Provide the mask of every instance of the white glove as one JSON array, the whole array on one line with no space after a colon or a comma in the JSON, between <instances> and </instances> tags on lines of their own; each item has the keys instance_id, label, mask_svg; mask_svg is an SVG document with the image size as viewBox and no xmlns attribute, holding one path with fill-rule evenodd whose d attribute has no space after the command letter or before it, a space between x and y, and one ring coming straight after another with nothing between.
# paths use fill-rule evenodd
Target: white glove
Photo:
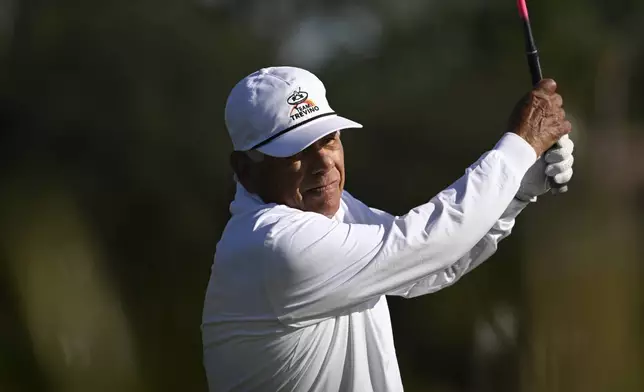
<instances>
[{"instance_id":1,"label":"white glove","mask_svg":"<svg viewBox=\"0 0 644 392\"><path fill-rule=\"evenodd\" d=\"M538 158L535 164L528 170L523 179L519 190L516 197L521 200L534 202L540 196L552 189L553 194L563 193L567 191L567 183L572 179L574 158L572 154L574 149L574 143L566 134L549 150L542 156ZM551 188L550 184L550 180L554 180L555 184L563 185L559 188Z\"/></svg>"}]
</instances>

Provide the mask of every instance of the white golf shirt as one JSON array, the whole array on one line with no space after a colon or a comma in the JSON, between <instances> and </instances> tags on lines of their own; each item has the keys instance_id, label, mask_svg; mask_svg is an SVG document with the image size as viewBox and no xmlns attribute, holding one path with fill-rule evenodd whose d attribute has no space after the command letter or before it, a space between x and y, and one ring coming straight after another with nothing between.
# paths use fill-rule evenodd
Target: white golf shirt
<instances>
[{"instance_id":1,"label":"white golf shirt","mask_svg":"<svg viewBox=\"0 0 644 392\"><path fill-rule=\"evenodd\" d=\"M500 240L510 234L515 218L527 204L514 198L523 176L536 159L535 150L519 136L507 132L494 147L467 169L463 176L428 202L399 217L368 207L344 191L339 212L332 218L275 204L266 204L239 185L231 209L232 216L217 247L204 305L202 331L204 351L204 365L211 391L333 391L387 392L403 390L394 344L386 295L397 295L409 298L437 291L454 283L493 254Z\"/></svg>"}]
</instances>

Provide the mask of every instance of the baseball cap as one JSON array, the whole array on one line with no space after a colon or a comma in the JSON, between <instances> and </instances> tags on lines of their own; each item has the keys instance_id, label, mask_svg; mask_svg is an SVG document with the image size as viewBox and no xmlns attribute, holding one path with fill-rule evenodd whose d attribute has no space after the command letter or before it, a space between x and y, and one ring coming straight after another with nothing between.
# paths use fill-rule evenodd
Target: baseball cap
<instances>
[{"instance_id":1,"label":"baseball cap","mask_svg":"<svg viewBox=\"0 0 644 392\"><path fill-rule=\"evenodd\" d=\"M246 151L255 149L267 155L278 157L286 157L294 155L306 148L322 137L339 130L351 128L362 128L361 124L337 115L330 106L327 100L325 87L319 78L309 71L295 67L281 66L263 68L247 76L237 83L229 94L225 109L225 121L228 132L236 151Z\"/></svg>"}]
</instances>

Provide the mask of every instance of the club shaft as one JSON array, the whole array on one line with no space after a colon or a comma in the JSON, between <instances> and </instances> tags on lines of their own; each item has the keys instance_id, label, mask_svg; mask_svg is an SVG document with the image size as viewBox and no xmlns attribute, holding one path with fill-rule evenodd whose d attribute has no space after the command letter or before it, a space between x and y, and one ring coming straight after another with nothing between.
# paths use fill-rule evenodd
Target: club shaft
<instances>
[{"instance_id":1,"label":"club shaft","mask_svg":"<svg viewBox=\"0 0 644 392\"><path fill-rule=\"evenodd\" d=\"M543 78L539 57L538 50L534 41L530 23L528 19L523 19L524 25L524 29L526 48L526 56L528 63L530 71L532 84L533 86L539 83Z\"/></svg>"}]
</instances>

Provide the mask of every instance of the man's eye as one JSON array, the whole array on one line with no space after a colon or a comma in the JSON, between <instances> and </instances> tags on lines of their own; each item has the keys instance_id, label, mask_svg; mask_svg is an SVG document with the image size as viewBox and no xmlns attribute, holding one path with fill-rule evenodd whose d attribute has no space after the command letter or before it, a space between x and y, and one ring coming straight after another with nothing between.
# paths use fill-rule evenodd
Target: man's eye
<instances>
[{"instance_id":1,"label":"man's eye","mask_svg":"<svg viewBox=\"0 0 644 392\"><path fill-rule=\"evenodd\" d=\"M329 137L324 140L324 144L327 145L333 144L337 140L336 135L337 134L333 134L333 135Z\"/></svg>"}]
</instances>

